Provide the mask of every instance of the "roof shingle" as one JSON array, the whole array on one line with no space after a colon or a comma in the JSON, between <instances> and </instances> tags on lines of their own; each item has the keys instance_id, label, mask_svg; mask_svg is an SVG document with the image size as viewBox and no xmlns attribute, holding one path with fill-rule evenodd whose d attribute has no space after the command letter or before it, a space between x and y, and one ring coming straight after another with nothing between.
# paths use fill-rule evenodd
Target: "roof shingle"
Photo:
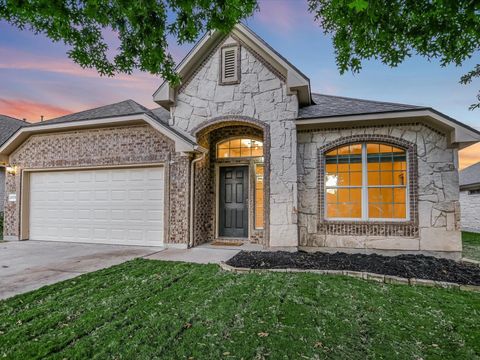
<instances>
[{"instance_id":1,"label":"roof shingle","mask_svg":"<svg viewBox=\"0 0 480 360\"><path fill-rule=\"evenodd\" d=\"M0 114L0 146L4 144L12 135L22 127L30 125L27 122L8 116Z\"/></svg>"},{"instance_id":2,"label":"roof shingle","mask_svg":"<svg viewBox=\"0 0 480 360\"><path fill-rule=\"evenodd\" d=\"M480 184L480 162L477 163L468 167L464 169L459 172L459 183L461 187L476 184Z\"/></svg>"},{"instance_id":3,"label":"roof shingle","mask_svg":"<svg viewBox=\"0 0 480 360\"><path fill-rule=\"evenodd\" d=\"M426 108L413 105L375 101L328 95L312 93L312 98L314 105L304 107L299 110L299 119L316 118L340 116L366 114L398 111L417 110Z\"/></svg>"},{"instance_id":4,"label":"roof shingle","mask_svg":"<svg viewBox=\"0 0 480 360\"><path fill-rule=\"evenodd\" d=\"M138 103L130 99L124 101L95 108L63 116L49 120L32 124L29 126L36 126L63 123L101 119L124 116L145 114L147 115L185 140L195 145L196 143L192 137L173 126L169 125L170 112L162 108L158 108L151 110Z\"/></svg>"},{"instance_id":5,"label":"roof shingle","mask_svg":"<svg viewBox=\"0 0 480 360\"><path fill-rule=\"evenodd\" d=\"M145 113L150 110L130 99L124 101L99 107L96 108L74 113L37 123L33 124L34 125L52 124L69 122L73 121L90 120L97 119L120 116L124 116L136 114Z\"/></svg>"}]
</instances>

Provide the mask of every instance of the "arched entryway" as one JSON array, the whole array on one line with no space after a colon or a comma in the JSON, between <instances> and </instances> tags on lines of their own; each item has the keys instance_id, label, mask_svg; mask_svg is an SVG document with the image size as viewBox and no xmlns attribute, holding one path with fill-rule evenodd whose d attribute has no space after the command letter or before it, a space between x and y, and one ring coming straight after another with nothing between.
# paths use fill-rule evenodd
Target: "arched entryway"
<instances>
[{"instance_id":1,"label":"arched entryway","mask_svg":"<svg viewBox=\"0 0 480 360\"><path fill-rule=\"evenodd\" d=\"M267 126L255 120L234 118L213 120L201 128L193 131L198 143L209 151L204 158L195 165L194 206L194 245L219 239L223 241L241 241L264 245L268 245L269 183L269 161L268 150L270 146Z\"/></svg>"}]
</instances>

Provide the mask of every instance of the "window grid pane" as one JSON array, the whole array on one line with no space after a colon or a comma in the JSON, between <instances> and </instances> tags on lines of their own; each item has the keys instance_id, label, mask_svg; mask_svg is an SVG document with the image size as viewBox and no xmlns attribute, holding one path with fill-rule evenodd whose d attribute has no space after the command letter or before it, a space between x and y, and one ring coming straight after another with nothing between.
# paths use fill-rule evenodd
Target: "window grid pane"
<instances>
[{"instance_id":1,"label":"window grid pane","mask_svg":"<svg viewBox=\"0 0 480 360\"><path fill-rule=\"evenodd\" d=\"M264 227L264 194L263 196L264 190L264 164L257 164L255 167L255 228L260 229Z\"/></svg>"},{"instance_id":2,"label":"window grid pane","mask_svg":"<svg viewBox=\"0 0 480 360\"><path fill-rule=\"evenodd\" d=\"M237 139L227 140L218 144L217 147L217 158L231 158L252 157L256 157L263 156L263 142L261 141L246 138Z\"/></svg>"},{"instance_id":3,"label":"window grid pane","mask_svg":"<svg viewBox=\"0 0 480 360\"><path fill-rule=\"evenodd\" d=\"M389 145L381 144L367 144L367 168L368 190L368 217L372 219L406 219L406 183L407 179L406 172L406 151Z\"/></svg>"},{"instance_id":4,"label":"window grid pane","mask_svg":"<svg viewBox=\"0 0 480 360\"><path fill-rule=\"evenodd\" d=\"M362 144L352 144L332 150L326 154L326 174L325 178L326 186L326 199L327 217L332 218L350 218L361 219L362 215L362 151Z\"/></svg>"},{"instance_id":5,"label":"window grid pane","mask_svg":"<svg viewBox=\"0 0 480 360\"><path fill-rule=\"evenodd\" d=\"M339 147L330 151L325 154L325 205L327 218L362 218L362 193L366 196L364 213L365 220L368 213L368 219L407 219L407 174L406 151L390 145L377 143L367 143L365 144L353 144ZM366 171L367 183L363 184L363 171ZM364 147L366 156L362 156L362 147Z\"/></svg>"}]
</instances>

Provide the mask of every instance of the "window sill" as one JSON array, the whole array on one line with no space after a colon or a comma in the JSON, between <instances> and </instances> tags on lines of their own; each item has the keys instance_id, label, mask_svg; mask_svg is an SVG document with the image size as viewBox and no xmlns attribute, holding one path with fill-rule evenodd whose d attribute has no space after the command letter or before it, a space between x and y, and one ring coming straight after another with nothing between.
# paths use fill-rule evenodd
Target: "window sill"
<instances>
[{"instance_id":1,"label":"window sill","mask_svg":"<svg viewBox=\"0 0 480 360\"><path fill-rule=\"evenodd\" d=\"M391 219L384 219L368 220L346 219L322 219L319 223L326 224L332 224L365 225L386 225L384 224L391 225L412 225L415 223L410 219L397 219L399 220Z\"/></svg>"}]
</instances>

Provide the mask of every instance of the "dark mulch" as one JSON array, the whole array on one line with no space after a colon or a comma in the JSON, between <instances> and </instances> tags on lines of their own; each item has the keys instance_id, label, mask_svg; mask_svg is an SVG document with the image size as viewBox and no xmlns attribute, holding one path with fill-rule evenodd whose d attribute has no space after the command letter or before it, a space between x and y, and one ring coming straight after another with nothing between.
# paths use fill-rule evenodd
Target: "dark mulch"
<instances>
[{"instance_id":1,"label":"dark mulch","mask_svg":"<svg viewBox=\"0 0 480 360\"><path fill-rule=\"evenodd\" d=\"M259 269L277 269L288 268L334 270L362 271L408 278L416 278L450 282L469 285L480 285L480 266L464 263L422 255L403 255L390 257L373 254L368 255L362 254L355 254L337 253L331 254L319 252L314 253L300 252L272 252L250 251L242 251L226 262L227 264L236 267Z\"/></svg>"}]
</instances>

